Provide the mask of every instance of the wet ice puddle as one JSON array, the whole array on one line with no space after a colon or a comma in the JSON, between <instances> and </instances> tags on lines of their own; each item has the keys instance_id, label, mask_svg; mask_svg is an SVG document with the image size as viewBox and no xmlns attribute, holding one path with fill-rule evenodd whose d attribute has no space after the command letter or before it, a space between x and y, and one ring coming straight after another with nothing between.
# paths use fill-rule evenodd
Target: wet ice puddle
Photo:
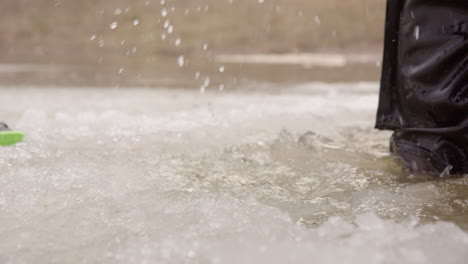
<instances>
[{"instance_id":1,"label":"wet ice puddle","mask_svg":"<svg viewBox=\"0 0 468 264\"><path fill-rule=\"evenodd\" d=\"M244 91L200 94L195 91L156 89L138 89L3 87L0 102L2 117L12 126L27 133L26 141L13 147L0 149L0 263L337 263L466 263L468 253L468 178L437 180L412 176L402 170L388 153L389 133L372 130L377 101L377 84L316 84L293 85L281 91Z\"/></svg>"}]
</instances>

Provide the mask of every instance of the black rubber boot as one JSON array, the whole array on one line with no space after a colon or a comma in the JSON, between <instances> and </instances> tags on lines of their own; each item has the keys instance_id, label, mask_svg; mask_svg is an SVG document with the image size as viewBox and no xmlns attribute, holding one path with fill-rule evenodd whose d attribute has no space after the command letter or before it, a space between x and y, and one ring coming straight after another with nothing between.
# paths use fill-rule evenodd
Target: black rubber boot
<instances>
[{"instance_id":1,"label":"black rubber boot","mask_svg":"<svg viewBox=\"0 0 468 264\"><path fill-rule=\"evenodd\" d=\"M468 173L468 4L466 0L389 0L387 6L384 58L379 105L376 128L395 131L391 141L392 151L399 156L405 165L413 171L436 174L448 171L453 174Z\"/></svg>"}]
</instances>

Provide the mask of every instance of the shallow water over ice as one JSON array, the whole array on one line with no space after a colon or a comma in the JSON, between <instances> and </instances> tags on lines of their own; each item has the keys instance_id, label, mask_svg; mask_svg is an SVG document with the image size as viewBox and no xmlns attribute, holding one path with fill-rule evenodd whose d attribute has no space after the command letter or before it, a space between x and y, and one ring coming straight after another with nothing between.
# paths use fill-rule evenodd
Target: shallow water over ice
<instances>
[{"instance_id":1,"label":"shallow water over ice","mask_svg":"<svg viewBox=\"0 0 468 264\"><path fill-rule=\"evenodd\" d=\"M35 262L60 263L77 262L96 263L324 263L354 262L361 263L465 263L468 256L468 208L468 178L441 180L409 175L387 154L389 133L372 130L377 100L377 86L373 84L305 84L273 92L262 89L201 95L196 92L179 90L72 88L2 88L0 112L9 125L26 132L25 142L13 147L0 149L0 235L0 263L27 263Z\"/></svg>"}]
</instances>

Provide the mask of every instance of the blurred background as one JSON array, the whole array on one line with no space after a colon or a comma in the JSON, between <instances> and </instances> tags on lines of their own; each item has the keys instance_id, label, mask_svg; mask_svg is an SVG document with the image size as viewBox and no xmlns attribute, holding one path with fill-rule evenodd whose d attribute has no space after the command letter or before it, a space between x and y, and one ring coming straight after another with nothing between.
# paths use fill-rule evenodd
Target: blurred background
<instances>
[{"instance_id":1,"label":"blurred background","mask_svg":"<svg viewBox=\"0 0 468 264\"><path fill-rule=\"evenodd\" d=\"M76 86L155 86L209 89L213 87L220 90L228 87L233 89L241 82L280 83L317 81L338 82L361 81L374 81L379 80L385 8L385 0L140 0L1 0L0 5L0 85L23 85L34 84Z\"/></svg>"}]
</instances>

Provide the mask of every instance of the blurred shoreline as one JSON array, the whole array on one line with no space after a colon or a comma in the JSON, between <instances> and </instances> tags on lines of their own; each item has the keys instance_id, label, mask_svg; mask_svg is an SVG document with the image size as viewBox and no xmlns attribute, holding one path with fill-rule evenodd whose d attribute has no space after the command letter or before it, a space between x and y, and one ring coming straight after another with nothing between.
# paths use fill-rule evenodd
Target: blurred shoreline
<instances>
[{"instance_id":1,"label":"blurred shoreline","mask_svg":"<svg viewBox=\"0 0 468 264\"><path fill-rule=\"evenodd\" d=\"M212 86L218 83L233 84L247 80L265 82L336 81L377 80L380 75L379 61L381 56L385 0L271 0L262 2L243 0L224 1L212 0L190 0L143 1L119 0L110 1L98 0L34 0L5 0L0 3L0 65L37 65L37 71L15 71L0 70L0 84L37 84L123 86L155 86L163 84L169 79L184 88L197 87L209 77ZM343 59L338 58L338 67L330 68L324 63L299 63L291 61L311 61L310 54L338 54L342 56L371 56L365 63L359 62L343 63ZM234 61L218 60L224 55L233 56L236 54L251 58L259 54L266 56L270 62L261 64L250 61ZM271 64L272 57L281 58L277 63ZM221 66L227 69L222 75L218 70ZM200 78L192 78L197 72Z\"/></svg>"},{"instance_id":2,"label":"blurred shoreline","mask_svg":"<svg viewBox=\"0 0 468 264\"><path fill-rule=\"evenodd\" d=\"M378 81L380 74L381 57L378 53L358 54L339 54L335 53L313 54L224 54L216 56L211 64L200 64L188 62L183 68L175 63L176 58L172 57L161 58L156 62L141 65L137 63L121 62L114 64L102 64L98 65L84 64L0 64L0 84L21 86L28 85L92 86L106 86L123 87L127 86L158 87L197 89L201 87L218 90L228 89L233 90L236 86L248 83L265 83L284 84L305 83L313 81L328 82L347 82Z\"/></svg>"}]
</instances>

